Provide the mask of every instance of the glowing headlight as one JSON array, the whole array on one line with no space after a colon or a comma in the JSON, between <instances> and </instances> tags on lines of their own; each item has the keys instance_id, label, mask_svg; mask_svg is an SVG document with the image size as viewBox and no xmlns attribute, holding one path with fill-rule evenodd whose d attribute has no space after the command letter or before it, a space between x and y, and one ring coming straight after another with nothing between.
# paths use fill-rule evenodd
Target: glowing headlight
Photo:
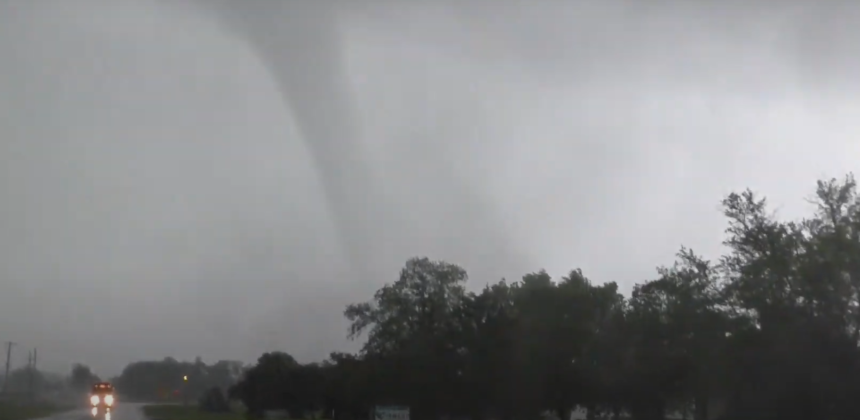
<instances>
[{"instance_id":1,"label":"glowing headlight","mask_svg":"<svg viewBox=\"0 0 860 420\"><path fill-rule=\"evenodd\" d=\"M113 402L114 404L114 399L113 395L106 395L104 398L104 403L109 406L112 406Z\"/></svg>"},{"instance_id":2,"label":"glowing headlight","mask_svg":"<svg viewBox=\"0 0 860 420\"><path fill-rule=\"evenodd\" d=\"M98 409L97 407L93 407L91 410L91 413L93 416L97 416L98 414Z\"/></svg>"},{"instance_id":3,"label":"glowing headlight","mask_svg":"<svg viewBox=\"0 0 860 420\"><path fill-rule=\"evenodd\" d=\"M93 395L92 397L91 395L90 401L92 405L98 405L100 401L98 395Z\"/></svg>"}]
</instances>

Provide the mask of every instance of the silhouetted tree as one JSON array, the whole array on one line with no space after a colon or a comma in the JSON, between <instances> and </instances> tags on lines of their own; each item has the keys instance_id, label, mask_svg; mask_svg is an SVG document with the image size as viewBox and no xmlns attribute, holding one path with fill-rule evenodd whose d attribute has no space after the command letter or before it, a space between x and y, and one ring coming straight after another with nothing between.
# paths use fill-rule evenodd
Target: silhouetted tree
<instances>
[{"instance_id":1,"label":"silhouetted tree","mask_svg":"<svg viewBox=\"0 0 860 420\"><path fill-rule=\"evenodd\" d=\"M81 391L89 391L91 386L101 381L101 379L91 371L90 367L82 364L75 364L73 367L69 377L69 382L72 388Z\"/></svg>"}]
</instances>

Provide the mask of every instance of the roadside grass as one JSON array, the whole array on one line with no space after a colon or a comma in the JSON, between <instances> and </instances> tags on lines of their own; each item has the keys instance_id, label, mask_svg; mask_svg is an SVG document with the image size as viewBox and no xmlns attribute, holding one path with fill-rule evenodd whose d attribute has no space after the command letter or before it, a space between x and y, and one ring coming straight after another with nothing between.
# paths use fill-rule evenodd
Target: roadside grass
<instances>
[{"instance_id":1,"label":"roadside grass","mask_svg":"<svg viewBox=\"0 0 860 420\"><path fill-rule=\"evenodd\" d=\"M49 416L55 413L65 411L71 408L45 402L36 402L32 403L28 402L0 401L0 419L5 420L25 420L36 419Z\"/></svg>"},{"instance_id":2,"label":"roadside grass","mask_svg":"<svg viewBox=\"0 0 860 420\"><path fill-rule=\"evenodd\" d=\"M225 413L212 413L203 411L195 405L168 405L147 405L143 407L143 411L147 418L151 420L245 420L246 417L241 413L236 411Z\"/></svg>"}]
</instances>

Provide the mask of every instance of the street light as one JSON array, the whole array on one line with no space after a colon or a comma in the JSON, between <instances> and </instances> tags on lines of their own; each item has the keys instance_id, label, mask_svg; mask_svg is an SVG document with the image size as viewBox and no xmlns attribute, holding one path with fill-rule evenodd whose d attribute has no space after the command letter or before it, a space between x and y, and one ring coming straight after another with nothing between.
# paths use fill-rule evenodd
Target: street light
<instances>
[{"instance_id":1,"label":"street light","mask_svg":"<svg viewBox=\"0 0 860 420\"><path fill-rule=\"evenodd\" d=\"M183 379L183 380L185 384L184 388L182 392L183 396L183 401L184 405L188 405L188 384L187 386L188 380L188 376L184 374Z\"/></svg>"}]
</instances>

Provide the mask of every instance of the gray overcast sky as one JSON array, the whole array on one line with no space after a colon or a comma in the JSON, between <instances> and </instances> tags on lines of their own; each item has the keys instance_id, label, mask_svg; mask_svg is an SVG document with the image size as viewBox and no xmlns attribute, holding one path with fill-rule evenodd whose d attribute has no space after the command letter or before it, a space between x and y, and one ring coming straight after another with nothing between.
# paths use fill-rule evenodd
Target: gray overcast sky
<instances>
[{"instance_id":1,"label":"gray overcast sky","mask_svg":"<svg viewBox=\"0 0 860 420\"><path fill-rule=\"evenodd\" d=\"M363 1L310 7L310 2L50 1L0 1L0 326L0 339L20 342L15 363L24 364L25 347L38 347L45 367L65 371L74 360L92 364L101 373L115 374L130 360L165 357L252 360L264 350L284 349L304 361L321 358L332 350L357 348L346 341L342 305L367 298L383 283L393 281L404 259L417 254L450 260L469 268L474 286L544 268L557 277L578 266L596 281L617 281L625 288L651 276L683 243L713 258L719 253L723 226L717 203L725 193L748 186L767 194L784 217L802 216L816 179L857 169L858 143L860 47L854 40L860 13L835 1L804 8L768 2L568 1L442 1L428 2Z\"/></svg>"}]
</instances>

